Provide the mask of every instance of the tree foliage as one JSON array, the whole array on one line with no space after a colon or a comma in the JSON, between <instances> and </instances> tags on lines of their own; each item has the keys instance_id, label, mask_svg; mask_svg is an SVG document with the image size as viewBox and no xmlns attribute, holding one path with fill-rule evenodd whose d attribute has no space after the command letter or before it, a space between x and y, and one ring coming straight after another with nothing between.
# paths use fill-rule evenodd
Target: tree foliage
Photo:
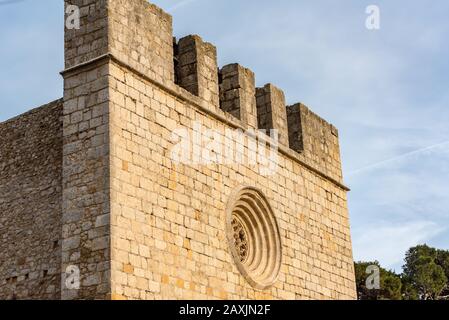
<instances>
[{"instance_id":1,"label":"tree foliage","mask_svg":"<svg viewBox=\"0 0 449 320\"><path fill-rule=\"evenodd\" d=\"M405 264L403 267L403 273L399 275L392 271L387 270L381 267L378 261L370 262L361 262L355 263L355 270L358 298L361 300L426 300L449 299L449 251L436 249L425 245L419 245L408 250L405 256ZM367 280L371 274L367 274L367 268L370 266L378 266L380 273L380 289L372 289L367 286Z\"/></svg>"},{"instance_id":2,"label":"tree foliage","mask_svg":"<svg viewBox=\"0 0 449 320\"><path fill-rule=\"evenodd\" d=\"M447 284L448 279L445 274L443 267L439 265L437 260L438 254L437 250L426 245L422 245L411 248L406 254L404 268L404 277L407 278L411 285L417 292L420 299L425 300L434 300L438 298Z\"/></svg>"},{"instance_id":3,"label":"tree foliage","mask_svg":"<svg viewBox=\"0 0 449 320\"><path fill-rule=\"evenodd\" d=\"M400 276L393 272L385 269L380 266L379 262L375 261L373 262L363 262L355 263L355 268L357 291L359 300L400 300L402 296L401 292L402 284ZM380 285L379 289L372 289L367 286L367 278L370 274L367 271L369 266L378 266L380 273Z\"/></svg>"}]
</instances>

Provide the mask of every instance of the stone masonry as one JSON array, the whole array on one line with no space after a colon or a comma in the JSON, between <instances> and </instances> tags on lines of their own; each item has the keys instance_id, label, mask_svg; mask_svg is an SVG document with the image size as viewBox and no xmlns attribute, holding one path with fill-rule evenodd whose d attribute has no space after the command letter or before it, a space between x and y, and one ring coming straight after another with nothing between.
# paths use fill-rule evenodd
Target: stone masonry
<instances>
[{"instance_id":1,"label":"stone masonry","mask_svg":"<svg viewBox=\"0 0 449 320\"><path fill-rule=\"evenodd\" d=\"M0 266L0 298L56 299L60 297L61 251L62 177L62 100L61 99L0 124Z\"/></svg>"},{"instance_id":2,"label":"stone masonry","mask_svg":"<svg viewBox=\"0 0 449 320\"><path fill-rule=\"evenodd\" d=\"M77 5L80 9L82 28L65 31L64 98L0 124L0 298L13 299L356 299L347 199L348 189L343 182L337 129L299 103L287 107L283 91L270 84L256 89L254 72L236 63L218 68L216 48L196 35L185 36L176 42L173 37L171 16L144 0L65 0L66 5ZM272 175L259 174L260 158L255 166L244 163L179 163L173 160L172 151L177 142L172 133L181 128L195 132L197 122L226 141L226 132L231 129L277 129L279 142L276 172ZM74 266L79 270L80 288L67 286L68 270ZM275 145L276 138L255 132L269 145ZM252 148L245 145L243 151L246 160ZM264 230L255 227L259 222Z\"/></svg>"}]
</instances>

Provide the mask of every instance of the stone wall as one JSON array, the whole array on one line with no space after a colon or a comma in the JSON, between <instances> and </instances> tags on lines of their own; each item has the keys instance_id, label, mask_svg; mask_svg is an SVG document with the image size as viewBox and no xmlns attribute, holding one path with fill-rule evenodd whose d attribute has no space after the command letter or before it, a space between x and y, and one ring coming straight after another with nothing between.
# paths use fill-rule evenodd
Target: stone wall
<instances>
[{"instance_id":1,"label":"stone wall","mask_svg":"<svg viewBox=\"0 0 449 320\"><path fill-rule=\"evenodd\" d=\"M108 16L108 4L109 0L73 0L69 1L65 1L65 12L71 6L75 6L79 8L80 18L80 29L71 29L65 28L65 68L67 69L92 60L97 57L108 53L108 33L109 29L108 25L109 21Z\"/></svg>"},{"instance_id":2,"label":"stone wall","mask_svg":"<svg viewBox=\"0 0 449 320\"><path fill-rule=\"evenodd\" d=\"M282 90L271 84L268 84L263 87L256 89L257 113L259 128L264 130L277 129L280 143L285 146L289 145L289 140L287 122L287 118L285 96Z\"/></svg>"},{"instance_id":3,"label":"stone wall","mask_svg":"<svg viewBox=\"0 0 449 320\"><path fill-rule=\"evenodd\" d=\"M62 185L63 189L62 240L62 299L104 299L109 297L110 288L110 234L109 219L110 207L109 192L110 188L109 175L109 65L104 63L95 63L80 70L74 70L64 73L63 135L63 152ZM71 266L76 266L80 271L81 286L79 290L73 290L65 286L65 269Z\"/></svg>"},{"instance_id":4,"label":"stone wall","mask_svg":"<svg viewBox=\"0 0 449 320\"><path fill-rule=\"evenodd\" d=\"M197 35L193 35L181 38L176 46L176 58L178 62L176 66L177 82L180 86L195 95L200 97L209 103L212 108L218 108L219 104L219 93L217 58L217 52L216 47L209 43L205 42Z\"/></svg>"},{"instance_id":5,"label":"stone wall","mask_svg":"<svg viewBox=\"0 0 449 320\"><path fill-rule=\"evenodd\" d=\"M342 182L343 180L338 134L338 130L332 125L314 113L307 107L303 104L299 103L288 107L287 108L289 133L290 148L300 153L303 153L306 158L310 160L310 163L321 171L337 181Z\"/></svg>"},{"instance_id":6,"label":"stone wall","mask_svg":"<svg viewBox=\"0 0 449 320\"><path fill-rule=\"evenodd\" d=\"M232 115L236 118L240 120L250 128L257 129L258 127L258 122L256 102L255 76L252 71L237 64L231 64L223 67L220 71L220 108L224 111Z\"/></svg>"},{"instance_id":7,"label":"stone wall","mask_svg":"<svg viewBox=\"0 0 449 320\"><path fill-rule=\"evenodd\" d=\"M62 187L62 101L58 100L29 112L23 115L0 124L0 299L58 299L60 294L61 237Z\"/></svg>"},{"instance_id":8,"label":"stone wall","mask_svg":"<svg viewBox=\"0 0 449 320\"><path fill-rule=\"evenodd\" d=\"M204 113L195 103L195 97L186 95L181 97L157 87L128 68L111 64L111 166L112 282L112 297L118 299L248 299L350 299L355 297L352 252L346 202L346 190L306 168L298 161L284 155L280 157L278 172L273 176L262 177L255 168L243 165L229 165L194 166L174 164L171 157L173 129L181 127L193 130L193 123L199 120L206 128L217 130L223 135L227 126L215 116ZM279 224L283 248L282 266L278 281L270 289L259 291L248 284L236 268L227 243L225 207L231 192L241 185L260 187L272 206Z\"/></svg>"},{"instance_id":9,"label":"stone wall","mask_svg":"<svg viewBox=\"0 0 449 320\"><path fill-rule=\"evenodd\" d=\"M156 6L144 0L108 0L109 10L109 52L142 73L146 74L161 82L174 82L174 68L172 26L172 17Z\"/></svg>"},{"instance_id":10,"label":"stone wall","mask_svg":"<svg viewBox=\"0 0 449 320\"><path fill-rule=\"evenodd\" d=\"M305 119L301 128L302 137L288 134L297 124L289 126L284 95L281 90L270 84L255 91L253 73L238 65L225 67L219 72L217 65L215 47L196 36L189 36L180 40L175 49L177 84L142 72L121 58L130 54L127 47L110 59L111 219L111 294L113 299L342 299L355 298L353 263L346 195L347 190L342 184L341 175L329 170L321 160L327 161L340 168L339 154L334 152L338 145L333 137L319 132L328 128L318 117ZM278 222L282 245L282 262L278 279L273 286L261 290L250 284L237 267L229 249L226 208L231 193L243 185L259 188L270 204ZM273 176L261 176L259 169L262 163L253 166L242 164L216 164L208 165L175 163L171 153L177 141L173 136L174 131L181 128L193 132L198 122L206 129L215 130L223 140L227 129L241 129L254 128L257 122L260 129L278 129L281 146L277 171ZM332 152L310 153L326 139L331 139ZM307 149L289 149L289 140L305 138ZM165 14L158 18L166 21ZM222 110L216 107L219 100ZM167 62L173 56L166 56Z\"/></svg>"},{"instance_id":11,"label":"stone wall","mask_svg":"<svg viewBox=\"0 0 449 320\"><path fill-rule=\"evenodd\" d=\"M286 108L283 91L270 84L255 89L255 73L237 63L218 69L215 47L196 36L183 37L177 44L173 39L171 16L143 0L74 0L65 2L81 6L81 30L65 30L64 99L56 103L1 125L2 166L0 204L3 233L0 245L2 264L0 271L0 296L36 298L89 299L352 299L356 296L346 192L342 177L337 130L300 104ZM263 146L280 147L268 164L275 165L273 174L262 174L262 169L268 165L260 158L249 160L255 145L235 143L243 148L236 152L242 161L212 163L176 162L173 152L180 141L180 130L191 137L201 131L213 130L217 140L229 142L228 131L238 129L277 129L278 137L252 131L247 137L263 139ZM76 290L65 287L66 269L69 265L80 269L80 288ZM234 194L245 189L251 195L234 221L232 203L240 201ZM209 141L192 141L190 156L199 157ZM245 267L247 254L260 272L273 269L273 275L252 274ZM47 223L39 230L28 216L34 214ZM255 241L264 254L256 254L249 241ZM26 234L24 249L16 242ZM263 230L247 227L259 225L258 219ZM238 256L234 241L238 237Z\"/></svg>"}]
</instances>

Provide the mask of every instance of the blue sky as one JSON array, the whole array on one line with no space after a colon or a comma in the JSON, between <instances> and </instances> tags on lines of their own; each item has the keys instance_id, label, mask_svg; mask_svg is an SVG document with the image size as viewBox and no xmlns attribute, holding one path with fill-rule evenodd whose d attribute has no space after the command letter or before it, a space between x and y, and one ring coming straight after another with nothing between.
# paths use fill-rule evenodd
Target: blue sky
<instances>
[{"instance_id":1,"label":"blue sky","mask_svg":"<svg viewBox=\"0 0 449 320\"><path fill-rule=\"evenodd\" d=\"M175 35L198 34L218 47L219 65L237 62L255 71L258 85L271 82L284 89L289 103L303 102L339 128L346 183L351 187L349 200L355 259L378 260L385 266L400 271L405 251L411 246L422 243L449 249L449 83L449 23L447 19L449 4L447 0L418 1L330 0L307 1L291 0L200 0L174 1L152 0L173 15ZM62 79L59 73L63 68L63 8L61 0L27 0L14 4L2 4L0 0L0 121L4 120L62 96ZM365 29L366 7L372 4L380 6L381 30L373 31Z\"/></svg>"}]
</instances>

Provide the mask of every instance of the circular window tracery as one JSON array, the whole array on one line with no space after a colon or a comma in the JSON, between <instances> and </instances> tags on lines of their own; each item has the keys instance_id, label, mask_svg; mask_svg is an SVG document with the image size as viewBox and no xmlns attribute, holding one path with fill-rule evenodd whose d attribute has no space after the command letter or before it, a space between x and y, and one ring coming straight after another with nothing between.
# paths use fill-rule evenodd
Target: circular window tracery
<instances>
[{"instance_id":1,"label":"circular window tracery","mask_svg":"<svg viewBox=\"0 0 449 320\"><path fill-rule=\"evenodd\" d=\"M249 246L247 234L241 222L235 217L233 217L232 222L232 226L234 234L234 244L236 251L240 258L240 261L243 263L247 260L248 256L248 246Z\"/></svg>"},{"instance_id":2,"label":"circular window tracery","mask_svg":"<svg viewBox=\"0 0 449 320\"><path fill-rule=\"evenodd\" d=\"M231 194L227 207L227 231L230 250L239 271L251 285L257 289L266 289L273 285L277 278L281 267L282 251L279 230L274 213L266 198L260 190L250 187L240 187Z\"/></svg>"}]
</instances>

